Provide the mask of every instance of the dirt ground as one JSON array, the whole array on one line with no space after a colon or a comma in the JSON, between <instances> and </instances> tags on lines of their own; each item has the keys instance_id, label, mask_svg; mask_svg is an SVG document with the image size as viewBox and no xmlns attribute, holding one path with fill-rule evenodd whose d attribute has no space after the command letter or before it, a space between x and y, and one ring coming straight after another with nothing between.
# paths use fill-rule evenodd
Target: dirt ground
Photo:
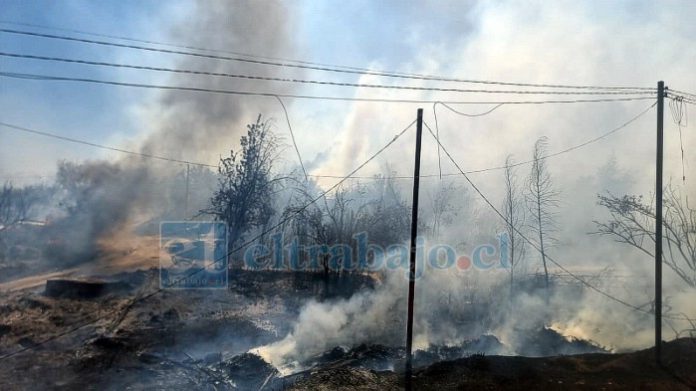
<instances>
[{"instance_id":1,"label":"dirt ground","mask_svg":"<svg viewBox=\"0 0 696 391\"><path fill-rule=\"evenodd\" d=\"M157 290L159 286L156 254L137 253L127 249L120 251L112 250L110 258L58 273L44 273L0 284L0 390L50 389L65 390L169 390L173 389L208 390L322 390L345 389L379 390L404 389L403 375L395 364L395 371L377 371L378 365L362 365L368 362L384 362L383 357L404 355L399 348L388 348L375 345L357 347L349 352L339 352L337 359L285 377L249 350L280 339L289 332L301 306L308 298L347 297L356 290L372 288L372 278L356 276L326 284L320 275L241 271L230 275L230 288L219 290L165 290L133 305L134 300ZM474 355L464 358L419 366L414 374L414 390L488 389L626 389L683 390L696 389L696 339L680 339L664 344L663 366L656 366L652 349L623 354L588 354L540 358ZM92 297L54 296L43 291L46 279L63 278L86 278L121 284L119 289ZM495 345L497 339L491 337L489 343Z\"/></svg>"},{"instance_id":2,"label":"dirt ground","mask_svg":"<svg viewBox=\"0 0 696 391\"><path fill-rule=\"evenodd\" d=\"M343 291L339 282L328 293L320 276L267 272L240 272L231 274L230 289L196 290L164 290L131 306L133 300L158 290L158 268L112 274L101 268L91 268L99 273L88 278L108 283L112 281L130 287L94 297L74 297L75 291L60 297L49 296L44 288L47 278L58 277L53 275L36 276L19 284L8 283L0 294L0 390L66 389L122 390L127 389L258 389L266 379L266 389L283 389L286 385L275 369L257 356L246 354L251 349L278 340L287 334L303 302L310 297L349 295L352 289L369 288L370 279L358 277L347 280ZM85 280L85 274L79 274L80 278L72 281Z\"/></svg>"},{"instance_id":3,"label":"dirt ground","mask_svg":"<svg viewBox=\"0 0 696 391\"><path fill-rule=\"evenodd\" d=\"M413 386L414 390L518 390L522 389L539 390L696 390L696 338L683 338L664 343L662 366L657 366L653 349L623 354L589 354L540 358L474 355L463 359L437 363L415 372ZM292 390L403 390L403 375L392 372L377 372L360 369L337 368L326 370L319 370L293 386Z\"/></svg>"}]
</instances>

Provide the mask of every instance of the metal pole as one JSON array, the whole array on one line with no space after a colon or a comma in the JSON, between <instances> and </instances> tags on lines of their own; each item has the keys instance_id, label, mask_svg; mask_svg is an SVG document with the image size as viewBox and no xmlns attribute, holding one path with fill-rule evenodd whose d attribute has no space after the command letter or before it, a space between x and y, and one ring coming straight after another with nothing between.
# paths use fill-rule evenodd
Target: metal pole
<instances>
[{"instance_id":1,"label":"metal pole","mask_svg":"<svg viewBox=\"0 0 696 391\"><path fill-rule=\"evenodd\" d=\"M189 176L190 166L188 163L186 166L186 177L185 198L185 210L184 215L187 219L188 218L188 214L189 194Z\"/></svg>"},{"instance_id":2,"label":"metal pole","mask_svg":"<svg viewBox=\"0 0 696 391\"><path fill-rule=\"evenodd\" d=\"M657 101L657 125L656 170L656 209L655 214L656 218L655 227L655 328L655 355L656 361L659 365L661 361L662 327L662 226L663 214L662 210L663 198L663 128L664 106L664 81L659 81L657 87L658 100Z\"/></svg>"},{"instance_id":3,"label":"metal pole","mask_svg":"<svg viewBox=\"0 0 696 391\"><path fill-rule=\"evenodd\" d=\"M412 386L412 348L413 326L414 302L415 286L416 264L416 249L419 191L420 161L421 153L421 142L423 118L423 109L419 108L417 112L417 127L415 157L415 162L413 184L412 211L411 233L410 244L410 261L408 291L407 335L406 346L406 355L405 382L406 390L411 390Z\"/></svg>"}]
</instances>

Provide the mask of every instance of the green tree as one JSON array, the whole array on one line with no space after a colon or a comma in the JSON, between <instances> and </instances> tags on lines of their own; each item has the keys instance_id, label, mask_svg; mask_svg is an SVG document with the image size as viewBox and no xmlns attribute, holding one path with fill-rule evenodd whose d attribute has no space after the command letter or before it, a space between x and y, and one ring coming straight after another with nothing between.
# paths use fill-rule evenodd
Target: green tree
<instances>
[{"instance_id":1,"label":"green tree","mask_svg":"<svg viewBox=\"0 0 696 391\"><path fill-rule=\"evenodd\" d=\"M241 150L237 152L231 151L229 157L221 158L219 169L219 185L211 200L211 207L203 212L214 215L218 220L227 222L229 235L228 247L234 248L250 230L265 226L275 212L272 205L272 196L274 192L274 183L271 172L274 159L276 155L277 143L275 138L269 129L268 122L264 122L260 114L256 122L247 126L247 134L241 137L240 142Z\"/></svg>"}]
</instances>

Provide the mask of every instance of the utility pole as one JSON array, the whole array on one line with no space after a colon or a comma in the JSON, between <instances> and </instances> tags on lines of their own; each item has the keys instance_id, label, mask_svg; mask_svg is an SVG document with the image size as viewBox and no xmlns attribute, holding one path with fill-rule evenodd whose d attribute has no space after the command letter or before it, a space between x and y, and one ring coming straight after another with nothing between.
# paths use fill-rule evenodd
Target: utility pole
<instances>
[{"instance_id":1,"label":"utility pole","mask_svg":"<svg viewBox=\"0 0 696 391\"><path fill-rule=\"evenodd\" d=\"M665 89L663 81L659 81L657 87L657 131L656 154L656 185L655 190L656 194L655 229L655 303L654 307L655 315L655 356L658 366L661 362L662 328L662 236L663 214L662 210L663 198L663 131L664 109L664 101Z\"/></svg>"},{"instance_id":2,"label":"utility pole","mask_svg":"<svg viewBox=\"0 0 696 391\"><path fill-rule=\"evenodd\" d=\"M189 194L189 182L190 166L187 162L186 169L186 176L185 197L185 210L184 215L187 219L188 218L188 214Z\"/></svg>"},{"instance_id":3,"label":"utility pole","mask_svg":"<svg viewBox=\"0 0 696 391\"><path fill-rule=\"evenodd\" d=\"M413 181L412 212L410 247L410 258L408 288L407 336L406 343L405 387L407 391L412 389L412 348L413 326L415 284L416 266L416 245L417 233L418 211L421 146L423 118L423 109L419 108L417 112L417 127L415 157L415 163Z\"/></svg>"}]
</instances>

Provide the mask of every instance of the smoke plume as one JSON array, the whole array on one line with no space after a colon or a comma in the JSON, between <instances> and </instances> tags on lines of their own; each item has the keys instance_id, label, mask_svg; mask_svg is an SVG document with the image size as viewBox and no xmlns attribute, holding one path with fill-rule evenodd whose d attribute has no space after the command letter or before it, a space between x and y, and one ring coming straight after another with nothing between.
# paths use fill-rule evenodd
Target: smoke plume
<instances>
[{"instance_id":1,"label":"smoke plume","mask_svg":"<svg viewBox=\"0 0 696 391\"><path fill-rule=\"evenodd\" d=\"M184 181L180 172L187 169L182 165L128 157L112 162L101 161L62 165L58 180L64 191L68 215L57 220L55 226L63 237L61 247L70 246L61 252L54 248L54 255L67 259L78 260L94 255L98 240L118 230L125 230L159 215L182 219L192 217L184 215L183 197L172 195L173 189L182 193L184 185L172 185L173 180ZM143 110L142 132L146 134L139 149L143 153L214 164L236 146L245 126L259 114L278 109L278 102L270 98L253 98L209 93L185 92L168 90L159 95L154 103ZM294 18L282 2L273 1L237 2L201 1L196 3L193 13L171 30L172 40L188 46L219 49L218 56L234 56L232 52L288 56L295 51L292 35ZM272 76L280 72L279 68L238 62L179 56L175 68L248 75ZM259 81L204 76L171 76L168 84L214 89L259 90ZM191 216L206 206L204 196L187 211ZM268 84L268 91L290 92L292 86ZM286 76L297 76L297 72L283 70ZM199 172L199 176L209 178L209 174Z\"/></svg>"}]
</instances>

